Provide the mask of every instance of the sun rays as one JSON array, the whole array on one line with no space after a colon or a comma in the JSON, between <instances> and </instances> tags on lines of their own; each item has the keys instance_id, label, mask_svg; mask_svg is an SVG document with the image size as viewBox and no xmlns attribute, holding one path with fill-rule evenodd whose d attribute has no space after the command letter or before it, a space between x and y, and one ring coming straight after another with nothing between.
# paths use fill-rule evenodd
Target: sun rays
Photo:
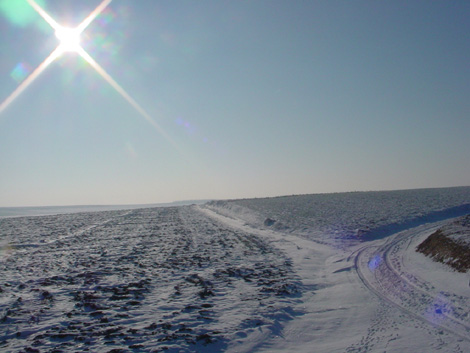
<instances>
[{"instance_id":1,"label":"sun rays","mask_svg":"<svg viewBox=\"0 0 470 353\"><path fill-rule=\"evenodd\" d=\"M0 114L28 87L45 69L61 55L61 51L58 46L24 81L0 104Z\"/></svg>"},{"instance_id":2,"label":"sun rays","mask_svg":"<svg viewBox=\"0 0 470 353\"><path fill-rule=\"evenodd\" d=\"M30 5L55 31L55 35L59 41L58 45L49 55L0 105L0 114L12 103L16 100L25 89L50 65L57 59L68 52L73 52L79 55L109 84L156 130L175 147L178 149L175 143L145 110L127 93L125 89L116 82L88 53L80 44L80 37L83 32L93 21L113 0L103 0L77 27L73 28L66 27L61 25L56 21L34 0L26 0Z\"/></svg>"}]
</instances>

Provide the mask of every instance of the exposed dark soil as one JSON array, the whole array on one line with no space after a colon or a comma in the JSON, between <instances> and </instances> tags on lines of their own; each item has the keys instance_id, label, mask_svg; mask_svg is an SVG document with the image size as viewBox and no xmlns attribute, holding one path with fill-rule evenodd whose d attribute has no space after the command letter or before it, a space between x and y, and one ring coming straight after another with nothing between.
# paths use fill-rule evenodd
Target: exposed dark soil
<instances>
[{"instance_id":1,"label":"exposed dark soil","mask_svg":"<svg viewBox=\"0 0 470 353\"><path fill-rule=\"evenodd\" d=\"M0 351L48 352L59 351L123 352L160 351L191 352L224 351L232 337L245 336L261 326L268 330L274 329L293 314L291 307L299 295L299 290L290 260L286 255L256 235L232 229L205 216L194 207L145 209L121 212L4 219L0 224L0 239L3 243L0 260Z\"/></svg>"},{"instance_id":2,"label":"exposed dark soil","mask_svg":"<svg viewBox=\"0 0 470 353\"><path fill-rule=\"evenodd\" d=\"M453 268L459 272L467 272L470 268L470 247L464 243L455 241L448 236L441 228L431 235L417 247L417 251L426 255L432 258L436 261L446 264Z\"/></svg>"}]
</instances>

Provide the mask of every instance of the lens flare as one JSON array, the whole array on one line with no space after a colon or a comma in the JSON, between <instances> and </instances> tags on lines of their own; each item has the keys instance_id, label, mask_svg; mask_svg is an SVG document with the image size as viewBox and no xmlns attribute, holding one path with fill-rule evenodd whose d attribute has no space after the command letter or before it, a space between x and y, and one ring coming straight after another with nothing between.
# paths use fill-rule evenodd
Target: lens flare
<instances>
[{"instance_id":1,"label":"lens flare","mask_svg":"<svg viewBox=\"0 0 470 353\"><path fill-rule=\"evenodd\" d=\"M61 55L61 51L58 46L29 76L0 104L0 114L28 87L47 67Z\"/></svg>"},{"instance_id":2,"label":"lens flare","mask_svg":"<svg viewBox=\"0 0 470 353\"><path fill-rule=\"evenodd\" d=\"M380 255L376 255L369 261L368 265L369 269L371 272L375 272L375 271L380 265L382 261Z\"/></svg>"},{"instance_id":3,"label":"lens flare","mask_svg":"<svg viewBox=\"0 0 470 353\"><path fill-rule=\"evenodd\" d=\"M27 0L27 1L34 10L54 29L57 30L60 26L42 7L38 5L38 3L34 0Z\"/></svg>"},{"instance_id":4,"label":"lens flare","mask_svg":"<svg viewBox=\"0 0 470 353\"><path fill-rule=\"evenodd\" d=\"M453 308L450 302L445 294L441 292L435 297L433 302L429 304L424 314L429 322L440 325L443 321L447 320L447 316L453 314Z\"/></svg>"},{"instance_id":5,"label":"lens flare","mask_svg":"<svg viewBox=\"0 0 470 353\"><path fill-rule=\"evenodd\" d=\"M111 2L113 0L104 0L75 28L70 28L62 26L55 21L35 0L27 0L31 7L55 30L55 34L60 42L57 48L16 88L14 92L3 101L0 105L0 114L39 76L47 67L65 52L76 52L106 81L163 137L179 150L178 146L139 104L84 50L80 44L80 35Z\"/></svg>"},{"instance_id":6,"label":"lens flare","mask_svg":"<svg viewBox=\"0 0 470 353\"><path fill-rule=\"evenodd\" d=\"M19 62L16 66L12 71L10 75L18 84L22 82L30 73L32 71L31 67L27 64L23 62Z\"/></svg>"},{"instance_id":7,"label":"lens flare","mask_svg":"<svg viewBox=\"0 0 470 353\"><path fill-rule=\"evenodd\" d=\"M78 53L111 85L124 99L140 113L145 120L151 125L176 148L176 144L165 132L152 118L123 88L92 58L84 49L80 47Z\"/></svg>"},{"instance_id":8,"label":"lens flare","mask_svg":"<svg viewBox=\"0 0 470 353\"><path fill-rule=\"evenodd\" d=\"M37 15L33 8L28 4L27 0L0 0L0 12L13 24L21 27L25 27L33 23L37 20ZM45 2L42 0L37 0L41 5Z\"/></svg>"}]
</instances>

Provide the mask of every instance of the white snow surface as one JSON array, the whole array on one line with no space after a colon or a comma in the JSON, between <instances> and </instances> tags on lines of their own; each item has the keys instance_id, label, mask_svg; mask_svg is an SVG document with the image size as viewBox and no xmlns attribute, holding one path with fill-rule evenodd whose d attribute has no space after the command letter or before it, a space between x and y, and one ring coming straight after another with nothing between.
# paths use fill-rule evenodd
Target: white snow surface
<instances>
[{"instance_id":1,"label":"white snow surface","mask_svg":"<svg viewBox=\"0 0 470 353\"><path fill-rule=\"evenodd\" d=\"M439 230L445 235L445 236L459 244L464 245L470 248L470 215L462 217L454 221L447 224Z\"/></svg>"},{"instance_id":2,"label":"white snow surface","mask_svg":"<svg viewBox=\"0 0 470 353\"><path fill-rule=\"evenodd\" d=\"M439 227L455 227L454 218L470 212L470 187L458 188L294 196L264 199L217 201L201 206L154 208L0 219L0 352L61 352L78 351L101 352L464 352L470 352L470 299L469 274L456 272L414 251L416 246Z\"/></svg>"},{"instance_id":3,"label":"white snow surface","mask_svg":"<svg viewBox=\"0 0 470 353\"><path fill-rule=\"evenodd\" d=\"M211 201L208 206L215 209L219 213L229 217L241 219L255 228L263 227L267 218L275 221L272 228L285 232L291 232L318 242L324 241L330 244L334 242L338 245L350 244L364 238L369 240L373 237L383 237L420 224L465 214L470 213L470 187L456 187L452 188L407 190L393 191L361 192L288 196L260 199L250 199L227 201Z\"/></svg>"}]
</instances>

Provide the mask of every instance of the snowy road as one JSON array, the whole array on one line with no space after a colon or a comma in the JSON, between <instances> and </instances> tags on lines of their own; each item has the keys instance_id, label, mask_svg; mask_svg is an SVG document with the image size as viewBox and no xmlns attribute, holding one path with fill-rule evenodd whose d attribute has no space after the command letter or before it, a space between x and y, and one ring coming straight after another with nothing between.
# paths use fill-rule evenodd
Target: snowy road
<instances>
[{"instance_id":1,"label":"snowy road","mask_svg":"<svg viewBox=\"0 0 470 353\"><path fill-rule=\"evenodd\" d=\"M358 353L373 352L409 352L413 351L446 352L466 352L470 350L470 292L465 288L457 289L443 285L435 278L431 269L424 269L428 276L421 276L424 272L416 271L416 258L423 262L426 267L430 261L413 249L430 234L447 221L429 223L403 231L382 239L363 243L348 249L327 247L294 234L278 232L271 229L256 229L259 236L269 240L292 256L295 269L302 279L303 301L298 307L304 314L286 323L281 336L272 338L263 343L259 350L265 352L354 352ZM216 217L242 229L250 229L249 225L240 220L211 213ZM446 277L459 276L450 270L441 269Z\"/></svg>"},{"instance_id":2,"label":"snowy road","mask_svg":"<svg viewBox=\"0 0 470 353\"><path fill-rule=\"evenodd\" d=\"M402 232L389 238L380 245L373 245L362 247L355 257L355 267L358 275L364 285L381 299L399 309L414 319L420 320L435 328L441 329L452 335L457 336L470 343L470 319L468 308L469 297L453 294L451 288L444 290L421 278L403 261L406 251L415 251L409 247L416 238L425 238L440 227L434 223Z\"/></svg>"}]
</instances>

